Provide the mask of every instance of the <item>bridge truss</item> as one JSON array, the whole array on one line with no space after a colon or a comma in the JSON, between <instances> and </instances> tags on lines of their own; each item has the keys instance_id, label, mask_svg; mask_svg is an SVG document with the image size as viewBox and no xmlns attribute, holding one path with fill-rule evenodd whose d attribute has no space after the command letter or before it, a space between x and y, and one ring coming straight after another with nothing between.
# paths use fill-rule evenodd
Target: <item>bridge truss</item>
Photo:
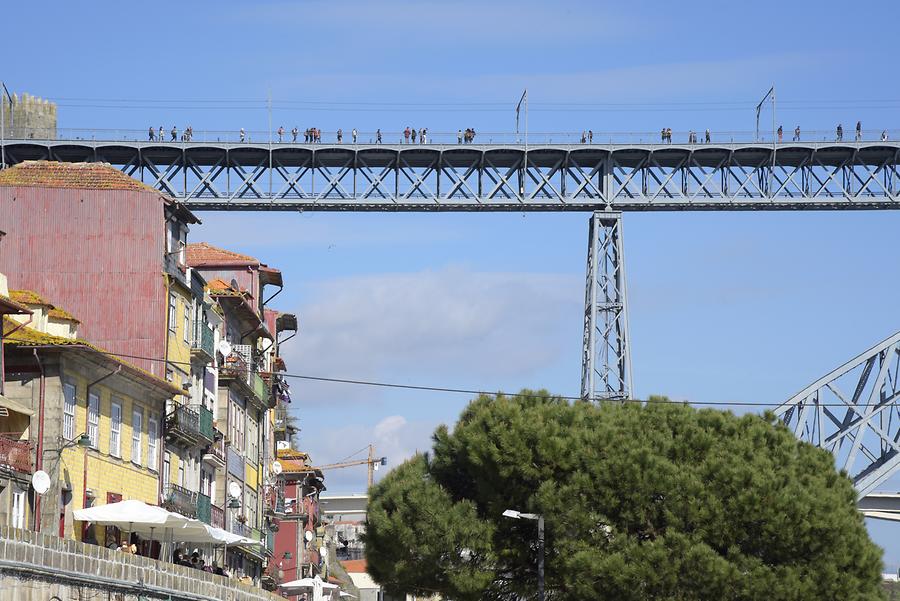
<instances>
[{"instance_id":1,"label":"bridge truss","mask_svg":"<svg viewBox=\"0 0 900 601\"><path fill-rule=\"evenodd\" d=\"M691 145L503 145L264 145L194 142L177 143L97 142L74 140L7 140L4 151L10 164L26 160L101 161L116 165L129 175L183 201L194 210L405 211L460 211L727 210L866 209L896 207L900 202L900 145L894 142L786 144L776 147L761 144Z\"/></svg>"},{"instance_id":2,"label":"bridge truss","mask_svg":"<svg viewBox=\"0 0 900 601\"><path fill-rule=\"evenodd\" d=\"M775 413L801 439L833 452L839 468L844 470L852 478L861 498L872 491L900 467L900 360L900 331L814 382L781 405Z\"/></svg>"},{"instance_id":3,"label":"bridge truss","mask_svg":"<svg viewBox=\"0 0 900 601\"><path fill-rule=\"evenodd\" d=\"M839 142L791 143L574 145L564 144L371 145L268 144L67 140L3 140L7 163L35 160L106 162L196 210L309 211L590 211L583 342L582 397L593 400L629 398L633 394L629 343L621 212L629 211L844 210L900 209L900 145L896 142ZM800 437L832 451L864 496L900 466L900 414L894 404L898 399L898 334L823 378L788 401L777 413Z\"/></svg>"}]
</instances>

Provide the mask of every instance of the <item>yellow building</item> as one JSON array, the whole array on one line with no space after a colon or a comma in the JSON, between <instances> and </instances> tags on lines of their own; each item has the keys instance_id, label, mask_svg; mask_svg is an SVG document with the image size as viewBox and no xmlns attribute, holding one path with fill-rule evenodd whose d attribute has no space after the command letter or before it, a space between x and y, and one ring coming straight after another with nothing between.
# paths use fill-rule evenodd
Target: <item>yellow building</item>
<instances>
[{"instance_id":1,"label":"yellow building","mask_svg":"<svg viewBox=\"0 0 900 601\"><path fill-rule=\"evenodd\" d=\"M224 456L214 454L215 442L223 437L213 426L216 407L216 378L212 366L215 356L215 337L213 326L220 320L212 308L212 300L205 292L205 281L198 273L180 263L169 260L167 264L168 311L166 321L166 380L184 392L184 397L169 403L166 412L165 446L163 459L161 504L168 509L222 527L223 508L214 508L216 469L224 466Z\"/></svg>"},{"instance_id":2,"label":"yellow building","mask_svg":"<svg viewBox=\"0 0 900 601\"><path fill-rule=\"evenodd\" d=\"M156 504L159 493L166 402L182 393L179 388L77 337L77 320L33 292L12 290L9 296L32 311L30 316L12 316L4 320L6 396L32 412L28 426L29 439L35 451L34 468L50 475L50 488L42 495L31 494L28 520L41 532L102 544L112 544L118 532L85 525L73 519L72 511L86 507L129 499Z\"/></svg>"}]
</instances>

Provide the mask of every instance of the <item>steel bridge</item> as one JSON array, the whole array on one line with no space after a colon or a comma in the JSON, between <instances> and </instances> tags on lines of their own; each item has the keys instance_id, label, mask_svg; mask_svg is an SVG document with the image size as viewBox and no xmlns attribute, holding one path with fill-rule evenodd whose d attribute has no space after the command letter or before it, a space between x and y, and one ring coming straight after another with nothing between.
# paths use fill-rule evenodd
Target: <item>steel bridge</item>
<instances>
[{"instance_id":1,"label":"steel bridge","mask_svg":"<svg viewBox=\"0 0 900 601\"><path fill-rule=\"evenodd\" d=\"M621 214L628 211L852 210L900 210L900 144L888 141L695 144L267 144L224 142L161 142L21 139L0 141L7 164L36 160L106 162L196 210L309 211L590 211L585 298L581 396L591 400L631 398L633 390ZM842 468L847 470L863 497L900 468L900 333L820 379L781 406L776 414L801 438L833 452ZM885 502L900 520L900 498Z\"/></svg>"},{"instance_id":2,"label":"steel bridge","mask_svg":"<svg viewBox=\"0 0 900 601\"><path fill-rule=\"evenodd\" d=\"M30 160L107 162L122 169L125 173L183 201L194 210L391 211L615 211L867 209L894 208L900 203L900 145L896 142L851 142L688 144L533 144L421 144L279 144L57 140L6 140L3 146L7 164Z\"/></svg>"}]
</instances>

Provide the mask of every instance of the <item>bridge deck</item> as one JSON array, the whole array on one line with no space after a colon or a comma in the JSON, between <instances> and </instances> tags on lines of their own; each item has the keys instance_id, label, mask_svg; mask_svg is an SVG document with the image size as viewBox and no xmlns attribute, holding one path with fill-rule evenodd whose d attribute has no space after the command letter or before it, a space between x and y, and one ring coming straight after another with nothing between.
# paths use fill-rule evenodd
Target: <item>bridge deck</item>
<instances>
[{"instance_id":1,"label":"bridge deck","mask_svg":"<svg viewBox=\"0 0 900 601\"><path fill-rule=\"evenodd\" d=\"M832 142L693 144L536 144L437 144L415 145L171 142L63 140L6 140L4 146L7 164L28 160L103 161L118 166L128 174L188 203L192 208L214 210L449 211L582 211L610 208L620 210L709 210L900 209L900 142Z\"/></svg>"}]
</instances>

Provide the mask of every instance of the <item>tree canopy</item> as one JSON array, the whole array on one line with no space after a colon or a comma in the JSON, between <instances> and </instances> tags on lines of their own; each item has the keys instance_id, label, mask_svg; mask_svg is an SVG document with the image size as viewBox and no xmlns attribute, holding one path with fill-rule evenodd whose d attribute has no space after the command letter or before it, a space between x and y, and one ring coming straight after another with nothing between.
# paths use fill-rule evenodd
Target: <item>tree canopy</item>
<instances>
[{"instance_id":1,"label":"tree canopy","mask_svg":"<svg viewBox=\"0 0 900 601\"><path fill-rule=\"evenodd\" d=\"M697 409L656 396L648 403L574 404L544 392L523 391L520 395L475 398L452 430L443 425L434 432L432 453L417 456L396 468L371 490L365 539L369 573L391 594L438 592L455 601L534 599L536 587L536 527L533 521L502 518L505 509L542 514L546 524L546 583L548 600L597 601L690 601L838 599L848 601L881 599L881 550L868 538L850 479L837 472L830 453L801 442L771 417Z\"/></svg>"}]
</instances>

